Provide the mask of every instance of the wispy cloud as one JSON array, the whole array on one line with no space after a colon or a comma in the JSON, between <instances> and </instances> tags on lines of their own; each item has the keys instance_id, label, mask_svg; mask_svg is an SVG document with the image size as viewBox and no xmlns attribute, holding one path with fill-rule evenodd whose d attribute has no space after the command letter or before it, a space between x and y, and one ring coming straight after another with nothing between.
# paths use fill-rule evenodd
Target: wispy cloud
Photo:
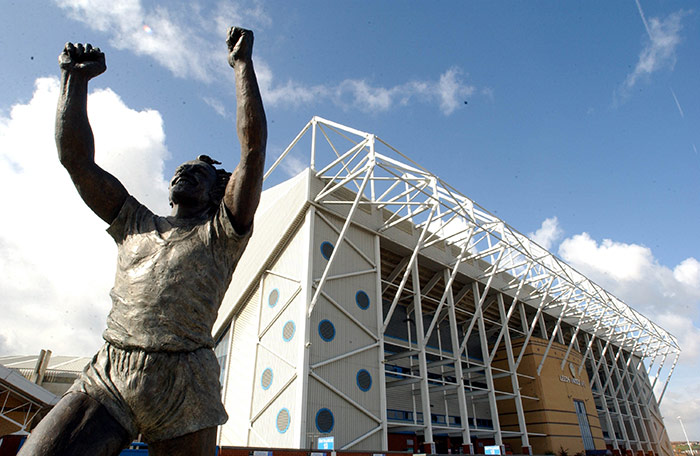
<instances>
[{"instance_id":1,"label":"wispy cloud","mask_svg":"<svg viewBox=\"0 0 700 456\"><path fill-rule=\"evenodd\" d=\"M626 78L619 91L619 96L626 97L634 86L642 79L648 77L655 72L663 68L673 68L676 61L676 50L681 41L682 19L687 13L681 10L670 14L664 18L653 17L647 21L638 1L636 2L647 33L648 40L639 54L638 61L633 70Z\"/></svg>"},{"instance_id":2,"label":"wispy cloud","mask_svg":"<svg viewBox=\"0 0 700 456\"><path fill-rule=\"evenodd\" d=\"M257 23L266 22L257 5L251 8L238 4L220 2L213 8L204 8L195 2L191 2L146 8L140 0L55 0L59 7L63 8L72 19L82 22L89 27L108 35L110 44L117 49L127 49L136 54L150 57L179 77L196 79L207 83L226 69L226 49L224 44L226 28L220 24Z\"/></svg>"},{"instance_id":3,"label":"wispy cloud","mask_svg":"<svg viewBox=\"0 0 700 456\"><path fill-rule=\"evenodd\" d=\"M219 99L211 97L203 97L202 100L209 106L219 115L222 117L227 117L227 111L225 107L223 102Z\"/></svg>"},{"instance_id":4,"label":"wispy cloud","mask_svg":"<svg viewBox=\"0 0 700 456\"><path fill-rule=\"evenodd\" d=\"M226 64L226 49L223 43L227 26L241 23L263 28L271 25L271 19L258 2L245 6L238 2L220 2L214 9L206 8L195 2L165 7L145 7L140 0L54 0L70 17L92 28L107 35L112 46L150 57L178 77L195 79L207 83L230 80L231 73ZM275 80L273 68L259 54L256 58L256 68L261 89L266 104L292 108L313 103L330 102L344 109L355 109L365 112L384 112L395 107L417 102L437 105L444 115L449 115L456 111L465 98L475 93L475 87L463 81L463 71L456 67L450 68L433 80L411 81L391 87L376 86L364 79L347 79L322 85L309 85L291 79L278 84ZM220 114L222 105L204 100ZM493 96L488 88L485 96Z\"/></svg>"},{"instance_id":5,"label":"wispy cloud","mask_svg":"<svg viewBox=\"0 0 700 456\"><path fill-rule=\"evenodd\" d=\"M272 87L272 80L264 80L266 97L266 102L279 103L283 101L292 105L307 104L325 99L342 108L349 109L355 109L365 112L384 112L396 106L405 106L415 100L426 103L437 104L444 115L450 115L457 109L465 98L475 93L475 87L467 84L462 80L463 71L455 67L447 70L434 81L412 81L391 87L376 86L363 79L347 79L335 85L326 85L306 86L290 81L282 85Z\"/></svg>"}]
</instances>

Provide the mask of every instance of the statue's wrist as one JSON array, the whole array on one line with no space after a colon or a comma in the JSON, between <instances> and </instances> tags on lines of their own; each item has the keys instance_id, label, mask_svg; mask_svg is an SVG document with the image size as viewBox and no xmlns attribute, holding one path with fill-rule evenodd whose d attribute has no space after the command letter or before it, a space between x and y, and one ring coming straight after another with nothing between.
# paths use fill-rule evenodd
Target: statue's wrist
<instances>
[{"instance_id":1,"label":"statue's wrist","mask_svg":"<svg viewBox=\"0 0 700 456\"><path fill-rule=\"evenodd\" d=\"M87 86L88 82L90 78L86 75L82 73L76 72L69 69L62 69L61 78L64 86Z\"/></svg>"},{"instance_id":2,"label":"statue's wrist","mask_svg":"<svg viewBox=\"0 0 700 456\"><path fill-rule=\"evenodd\" d=\"M252 58L242 58L240 59L234 60L234 63L233 68L236 69L242 69L248 67L252 67Z\"/></svg>"}]
</instances>

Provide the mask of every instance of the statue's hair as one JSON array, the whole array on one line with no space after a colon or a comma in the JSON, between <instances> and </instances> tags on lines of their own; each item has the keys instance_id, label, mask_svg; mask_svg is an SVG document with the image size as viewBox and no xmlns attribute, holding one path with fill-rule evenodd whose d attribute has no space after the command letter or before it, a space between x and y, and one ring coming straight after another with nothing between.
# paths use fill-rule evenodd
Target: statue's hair
<instances>
[{"instance_id":1,"label":"statue's hair","mask_svg":"<svg viewBox=\"0 0 700 456\"><path fill-rule=\"evenodd\" d=\"M216 211L218 208L224 196L227 185L232 174L224 169L213 166L222 163L213 159L207 155L199 155L196 160L206 163L214 169L216 173L216 180L210 192L210 196L212 201L212 211Z\"/></svg>"}]
</instances>

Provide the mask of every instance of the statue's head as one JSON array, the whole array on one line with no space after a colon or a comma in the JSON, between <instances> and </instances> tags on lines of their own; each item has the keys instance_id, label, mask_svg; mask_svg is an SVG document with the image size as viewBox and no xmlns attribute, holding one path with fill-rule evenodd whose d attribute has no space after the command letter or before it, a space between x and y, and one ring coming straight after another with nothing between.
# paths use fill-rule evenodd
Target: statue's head
<instances>
[{"instance_id":1,"label":"statue's head","mask_svg":"<svg viewBox=\"0 0 700 456\"><path fill-rule=\"evenodd\" d=\"M215 211L218 207L224 195L225 189L231 174L224 170L215 168L214 165L221 163L205 155L199 155L196 160L186 162L176 168L174 175L170 182L169 191L170 207L175 205L186 206L195 210L209 209Z\"/></svg>"}]
</instances>

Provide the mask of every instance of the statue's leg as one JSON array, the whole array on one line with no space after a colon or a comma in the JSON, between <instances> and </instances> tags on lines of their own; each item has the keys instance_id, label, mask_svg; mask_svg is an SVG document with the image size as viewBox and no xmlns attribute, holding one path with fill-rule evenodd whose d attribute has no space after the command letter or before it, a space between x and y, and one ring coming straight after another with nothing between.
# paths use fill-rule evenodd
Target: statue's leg
<instances>
[{"instance_id":1,"label":"statue's leg","mask_svg":"<svg viewBox=\"0 0 700 456\"><path fill-rule=\"evenodd\" d=\"M154 456L214 456L216 452L216 437L217 427L211 427L175 438L147 444L149 447L149 455Z\"/></svg>"},{"instance_id":2,"label":"statue's leg","mask_svg":"<svg viewBox=\"0 0 700 456\"><path fill-rule=\"evenodd\" d=\"M62 398L32 432L28 439L19 451L18 456L80 456L84 455L103 456L117 455L130 443L131 439L128 433L99 402L84 393L72 392Z\"/></svg>"}]
</instances>

